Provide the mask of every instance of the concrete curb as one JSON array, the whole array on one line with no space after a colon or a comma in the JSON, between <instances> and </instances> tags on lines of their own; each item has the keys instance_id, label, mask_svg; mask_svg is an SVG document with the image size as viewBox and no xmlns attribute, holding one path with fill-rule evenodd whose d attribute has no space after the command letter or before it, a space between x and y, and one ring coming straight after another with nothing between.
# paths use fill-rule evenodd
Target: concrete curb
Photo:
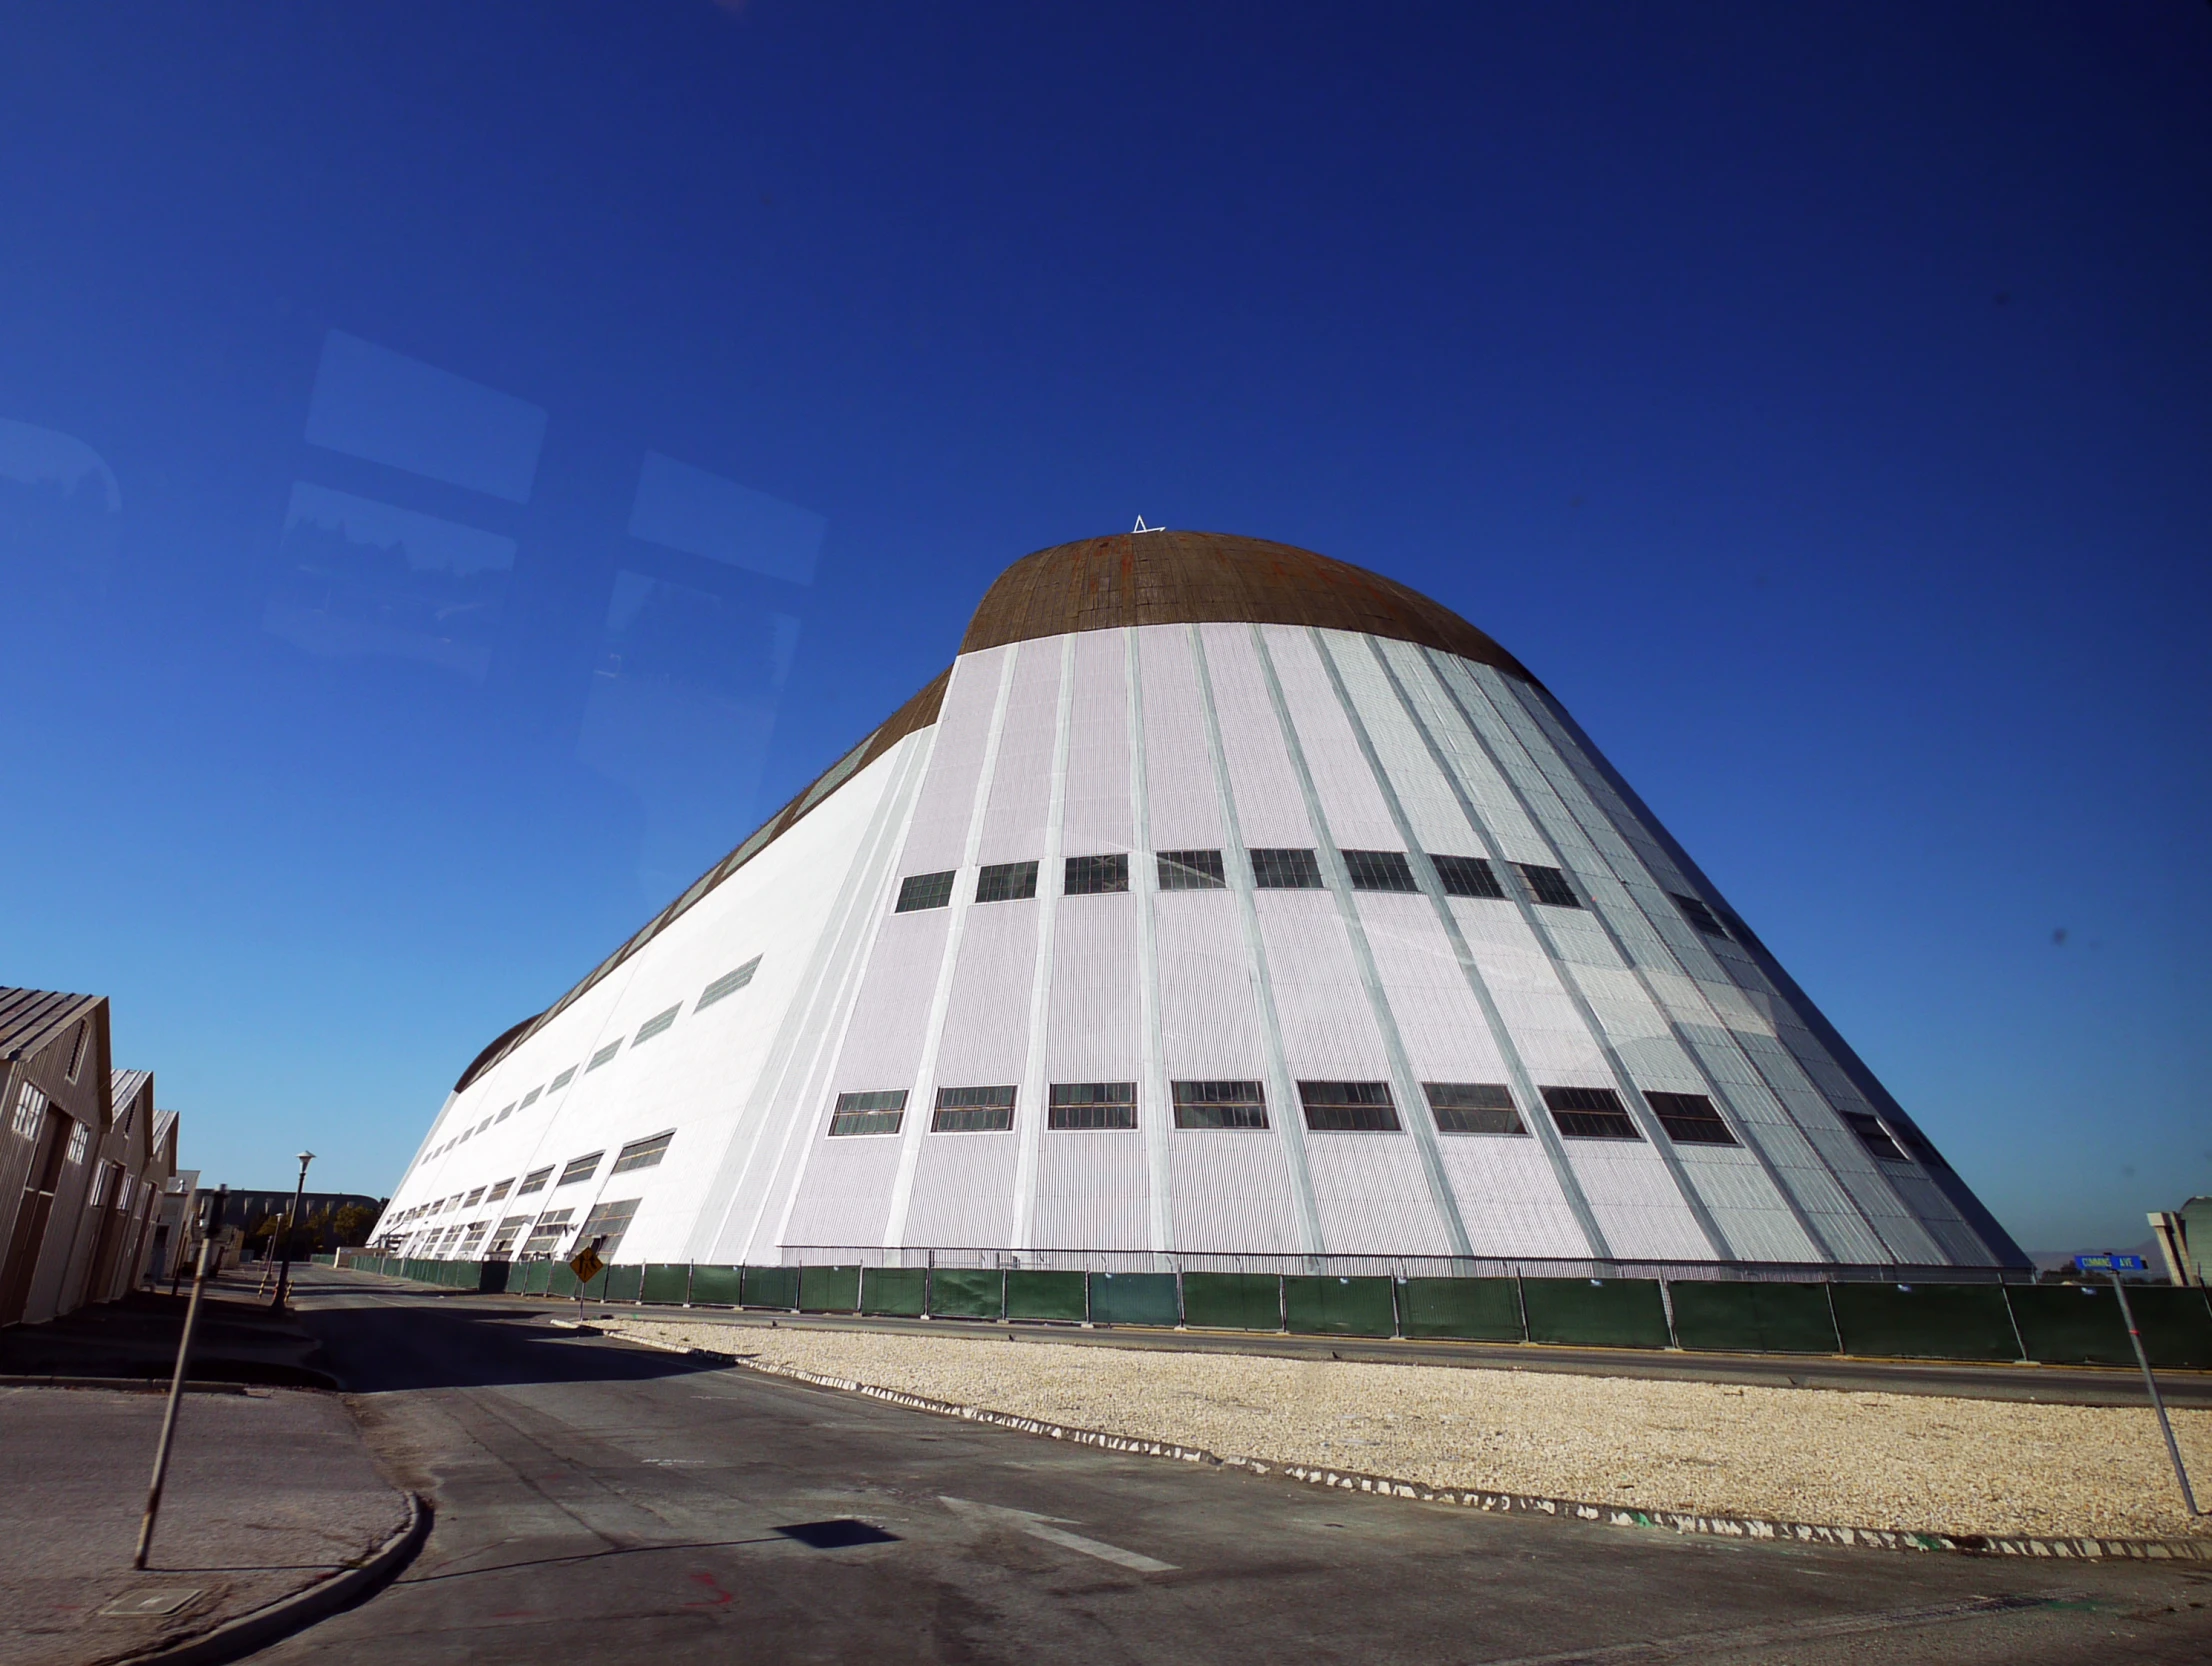
<instances>
[{"instance_id":1,"label":"concrete curb","mask_svg":"<svg viewBox=\"0 0 2212 1666\"><path fill-rule=\"evenodd\" d=\"M157 1378L44 1375L0 1375L0 1388L38 1388L93 1389L166 1395L171 1385L167 1377ZM207 1382L189 1381L183 1386L187 1393L243 1395L247 1392L247 1384L231 1382Z\"/></svg>"},{"instance_id":2,"label":"concrete curb","mask_svg":"<svg viewBox=\"0 0 2212 1666\"><path fill-rule=\"evenodd\" d=\"M1117 1452L1240 1469L1259 1475L1276 1475L1311 1484L1498 1513L1527 1514L1737 1539L1904 1551L1930 1551L2067 1560L2212 1561L2212 1541L1927 1533L1636 1508L1505 1492L1437 1487L1424 1483L1346 1470L1221 1457L1202 1449L1049 1422L720 1353L624 1336L625 1342L874 1398L901 1406Z\"/></svg>"},{"instance_id":3,"label":"concrete curb","mask_svg":"<svg viewBox=\"0 0 2212 1666\"><path fill-rule=\"evenodd\" d=\"M266 1647L374 1594L412 1560L428 1536L433 1517L429 1504L418 1494L408 1491L406 1524L362 1563L310 1587L257 1609L199 1636L149 1652L123 1657L114 1666L219 1666Z\"/></svg>"}]
</instances>

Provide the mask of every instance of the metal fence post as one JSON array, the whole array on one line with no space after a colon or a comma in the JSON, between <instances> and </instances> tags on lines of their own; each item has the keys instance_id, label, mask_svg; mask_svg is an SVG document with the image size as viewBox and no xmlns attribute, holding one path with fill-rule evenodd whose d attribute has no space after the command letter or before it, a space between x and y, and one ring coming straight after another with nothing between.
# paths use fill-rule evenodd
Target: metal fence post
<instances>
[{"instance_id":1,"label":"metal fence post","mask_svg":"<svg viewBox=\"0 0 2212 1666\"><path fill-rule=\"evenodd\" d=\"M2196 1504L2186 1470L2136 1322L2119 1273L2116 1268L2112 1275L2114 1289L2131 1338L2180 1488L2187 1513L2193 1518L2201 1513Z\"/></svg>"}]
</instances>

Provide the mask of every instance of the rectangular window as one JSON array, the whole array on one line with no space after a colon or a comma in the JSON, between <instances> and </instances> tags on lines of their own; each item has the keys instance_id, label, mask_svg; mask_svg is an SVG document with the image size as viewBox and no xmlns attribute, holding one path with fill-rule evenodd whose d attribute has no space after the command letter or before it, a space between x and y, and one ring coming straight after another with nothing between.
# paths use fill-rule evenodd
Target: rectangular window
<instances>
[{"instance_id":1,"label":"rectangular window","mask_svg":"<svg viewBox=\"0 0 2212 1666\"><path fill-rule=\"evenodd\" d=\"M1315 853L1312 849L1253 849L1249 852L1256 889L1321 889L1323 884Z\"/></svg>"},{"instance_id":2,"label":"rectangular window","mask_svg":"<svg viewBox=\"0 0 2212 1666\"><path fill-rule=\"evenodd\" d=\"M1725 940L1728 934L1713 910L1701 899L1681 894L1671 894L1684 917L1693 927L1703 934Z\"/></svg>"},{"instance_id":3,"label":"rectangular window","mask_svg":"<svg viewBox=\"0 0 2212 1666\"><path fill-rule=\"evenodd\" d=\"M903 881L894 912L924 911L948 906L955 876L953 871L906 876Z\"/></svg>"},{"instance_id":4,"label":"rectangular window","mask_svg":"<svg viewBox=\"0 0 2212 1666\"><path fill-rule=\"evenodd\" d=\"M1679 1144L1738 1145L1738 1141L1710 1099L1703 1095L1645 1090L1645 1097L1670 1139Z\"/></svg>"},{"instance_id":5,"label":"rectangular window","mask_svg":"<svg viewBox=\"0 0 2212 1666\"><path fill-rule=\"evenodd\" d=\"M655 1166L662 1162L672 1140L672 1131L628 1143L620 1149L609 1175Z\"/></svg>"},{"instance_id":6,"label":"rectangular window","mask_svg":"<svg viewBox=\"0 0 2212 1666\"><path fill-rule=\"evenodd\" d=\"M1050 1087L1048 1129L1073 1131L1134 1129L1137 1125L1134 1082L1055 1084Z\"/></svg>"},{"instance_id":7,"label":"rectangular window","mask_svg":"<svg viewBox=\"0 0 2212 1666\"><path fill-rule=\"evenodd\" d=\"M1226 888L1225 872L1222 854L1219 850L1180 850L1159 852L1157 856L1158 887L1162 891L1218 890Z\"/></svg>"},{"instance_id":8,"label":"rectangular window","mask_svg":"<svg viewBox=\"0 0 2212 1666\"><path fill-rule=\"evenodd\" d=\"M512 1249L521 1231L532 1219L527 1214L504 1218L486 1249L487 1257L500 1258L506 1256Z\"/></svg>"},{"instance_id":9,"label":"rectangular window","mask_svg":"<svg viewBox=\"0 0 2212 1666\"><path fill-rule=\"evenodd\" d=\"M554 1077L547 1090L549 1092L557 1092L569 1084L576 1074L576 1067L572 1066L565 1069Z\"/></svg>"},{"instance_id":10,"label":"rectangular window","mask_svg":"<svg viewBox=\"0 0 2212 1666\"><path fill-rule=\"evenodd\" d=\"M1583 1087L1543 1087L1539 1089L1560 1135L1571 1138L1637 1140L1642 1137L1613 1089Z\"/></svg>"},{"instance_id":11,"label":"rectangular window","mask_svg":"<svg viewBox=\"0 0 2212 1666\"><path fill-rule=\"evenodd\" d=\"M1516 863L1534 901L1544 905L1579 909L1582 904L1563 871L1557 868L1524 863Z\"/></svg>"},{"instance_id":12,"label":"rectangular window","mask_svg":"<svg viewBox=\"0 0 2212 1666\"><path fill-rule=\"evenodd\" d=\"M1129 857L1118 853L1065 858L1064 895L1081 895L1121 893L1129 890Z\"/></svg>"},{"instance_id":13,"label":"rectangular window","mask_svg":"<svg viewBox=\"0 0 2212 1666\"><path fill-rule=\"evenodd\" d=\"M48 1102L43 1093L26 1081L21 1087L12 1124L15 1134L27 1138L35 1138L42 1124Z\"/></svg>"},{"instance_id":14,"label":"rectangular window","mask_svg":"<svg viewBox=\"0 0 2212 1666\"><path fill-rule=\"evenodd\" d=\"M931 1126L931 1132L995 1132L1011 1130L1016 1091L1014 1086L939 1088Z\"/></svg>"},{"instance_id":15,"label":"rectangular window","mask_svg":"<svg viewBox=\"0 0 2212 1666\"><path fill-rule=\"evenodd\" d=\"M480 1186L467 1194L463 1202L463 1207L472 1208L483 1200L486 1188Z\"/></svg>"},{"instance_id":16,"label":"rectangular window","mask_svg":"<svg viewBox=\"0 0 2212 1666\"><path fill-rule=\"evenodd\" d=\"M570 1161L562 1170L555 1187L561 1187L587 1180L592 1177L605 1152L597 1151Z\"/></svg>"},{"instance_id":17,"label":"rectangular window","mask_svg":"<svg viewBox=\"0 0 2212 1666\"><path fill-rule=\"evenodd\" d=\"M488 1119L486 1124L480 1126L478 1131L483 1131L483 1127L488 1126L492 1123L506 1120L517 1108L516 1104L511 1104L500 1111L495 1118Z\"/></svg>"},{"instance_id":18,"label":"rectangular window","mask_svg":"<svg viewBox=\"0 0 2212 1666\"><path fill-rule=\"evenodd\" d=\"M1175 1081L1171 1085L1175 1126L1181 1129L1265 1129L1269 1126L1262 1084L1258 1081L1210 1080L1206 1081Z\"/></svg>"},{"instance_id":19,"label":"rectangular window","mask_svg":"<svg viewBox=\"0 0 2212 1666\"><path fill-rule=\"evenodd\" d=\"M673 1026L680 1011L680 1003L655 1015L643 1024L631 1042L633 1047L661 1034Z\"/></svg>"},{"instance_id":20,"label":"rectangular window","mask_svg":"<svg viewBox=\"0 0 2212 1666\"><path fill-rule=\"evenodd\" d=\"M1402 851L1347 850L1342 852L1353 889L1359 891L1415 893L1418 887L1406 856Z\"/></svg>"},{"instance_id":21,"label":"rectangular window","mask_svg":"<svg viewBox=\"0 0 2212 1666\"><path fill-rule=\"evenodd\" d=\"M908 1091L901 1089L839 1094L836 1100L829 1129L830 1136L896 1134L900 1130Z\"/></svg>"},{"instance_id":22,"label":"rectangular window","mask_svg":"<svg viewBox=\"0 0 2212 1666\"><path fill-rule=\"evenodd\" d=\"M106 1201L115 1166L105 1161L96 1163L89 1198L89 1207L96 1209L102 1206Z\"/></svg>"},{"instance_id":23,"label":"rectangular window","mask_svg":"<svg viewBox=\"0 0 2212 1666\"><path fill-rule=\"evenodd\" d=\"M521 1251L525 1258L543 1258L549 1256L567 1235L573 1216L573 1209L563 1209L538 1216Z\"/></svg>"},{"instance_id":24,"label":"rectangular window","mask_svg":"<svg viewBox=\"0 0 2212 1666\"><path fill-rule=\"evenodd\" d=\"M585 1068L587 1073L597 1069L615 1057L622 1044L622 1039L618 1039L593 1053Z\"/></svg>"},{"instance_id":25,"label":"rectangular window","mask_svg":"<svg viewBox=\"0 0 2212 1666\"><path fill-rule=\"evenodd\" d=\"M980 869L975 897L977 904L1035 898L1038 862L1032 861L986 865Z\"/></svg>"},{"instance_id":26,"label":"rectangular window","mask_svg":"<svg viewBox=\"0 0 2212 1666\"><path fill-rule=\"evenodd\" d=\"M1886 1161L1904 1162L1908 1159L1876 1116L1865 1113L1842 1112L1843 1118L1869 1152L1877 1158Z\"/></svg>"},{"instance_id":27,"label":"rectangular window","mask_svg":"<svg viewBox=\"0 0 2212 1666\"><path fill-rule=\"evenodd\" d=\"M702 992L694 1008L695 1012L702 1010L727 996L744 988L751 982L762 958L757 955L743 965L711 982Z\"/></svg>"},{"instance_id":28,"label":"rectangular window","mask_svg":"<svg viewBox=\"0 0 2212 1666\"><path fill-rule=\"evenodd\" d=\"M69 1081L74 1082L78 1079L85 1051L85 1046L88 1035L88 1024L81 1022L76 1029L72 1044L72 1048L66 1074Z\"/></svg>"},{"instance_id":29,"label":"rectangular window","mask_svg":"<svg viewBox=\"0 0 2212 1666\"><path fill-rule=\"evenodd\" d=\"M1450 1134L1496 1134L1515 1135L1524 1133L1511 1093L1505 1084L1467 1083L1423 1083L1423 1088L1440 1132Z\"/></svg>"},{"instance_id":30,"label":"rectangular window","mask_svg":"<svg viewBox=\"0 0 2212 1666\"><path fill-rule=\"evenodd\" d=\"M487 1203L495 1203L502 1200L508 1196L513 1186L512 1178L496 1183L487 1189L484 1200Z\"/></svg>"},{"instance_id":31,"label":"rectangular window","mask_svg":"<svg viewBox=\"0 0 2212 1666\"><path fill-rule=\"evenodd\" d=\"M578 1248L595 1245L601 1258L611 1261L636 1212L640 1199L632 1199L613 1202L601 1202L589 1212L577 1234Z\"/></svg>"},{"instance_id":32,"label":"rectangular window","mask_svg":"<svg viewBox=\"0 0 2212 1666\"><path fill-rule=\"evenodd\" d=\"M1400 1127L1387 1082L1329 1082L1299 1081L1298 1086L1308 1128L1315 1131L1366 1132L1398 1132Z\"/></svg>"},{"instance_id":33,"label":"rectangular window","mask_svg":"<svg viewBox=\"0 0 2212 1666\"><path fill-rule=\"evenodd\" d=\"M545 1089L542 1085L529 1091L519 1103L519 1108L526 1109L540 1098Z\"/></svg>"},{"instance_id":34,"label":"rectangular window","mask_svg":"<svg viewBox=\"0 0 2212 1666\"><path fill-rule=\"evenodd\" d=\"M1488 860L1478 857L1431 855L1443 888L1448 896L1502 901L1506 894Z\"/></svg>"},{"instance_id":35,"label":"rectangular window","mask_svg":"<svg viewBox=\"0 0 2212 1666\"><path fill-rule=\"evenodd\" d=\"M89 1149L90 1137L88 1128L83 1123L74 1123L67 1151L67 1160L72 1164L82 1164Z\"/></svg>"}]
</instances>

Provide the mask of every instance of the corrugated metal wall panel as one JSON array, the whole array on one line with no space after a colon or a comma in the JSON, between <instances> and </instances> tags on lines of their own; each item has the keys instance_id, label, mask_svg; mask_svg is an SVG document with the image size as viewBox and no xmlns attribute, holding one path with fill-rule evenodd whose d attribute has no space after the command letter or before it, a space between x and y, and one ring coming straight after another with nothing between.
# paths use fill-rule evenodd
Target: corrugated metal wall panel
<instances>
[{"instance_id":1,"label":"corrugated metal wall panel","mask_svg":"<svg viewBox=\"0 0 2212 1666\"><path fill-rule=\"evenodd\" d=\"M1176 1249L1197 1253L1294 1253L1302 1249L1287 1160L1275 1132L1178 1130L1169 1134ZM1283 1107L1270 1106L1270 1116L1283 1115Z\"/></svg>"},{"instance_id":2,"label":"corrugated metal wall panel","mask_svg":"<svg viewBox=\"0 0 2212 1666\"><path fill-rule=\"evenodd\" d=\"M947 1008L934 1081L917 1083L917 1102L928 1103L936 1087L1020 1084L1027 1059L1027 1016L1036 950L1037 907L1033 900L976 905L969 912ZM908 998L913 1006L922 1004L910 991Z\"/></svg>"},{"instance_id":3,"label":"corrugated metal wall panel","mask_svg":"<svg viewBox=\"0 0 2212 1666\"><path fill-rule=\"evenodd\" d=\"M1451 1240L1431 1201L1421 1162L1410 1133L1355 1133L1309 1134L1307 1149L1326 1254L1452 1254Z\"/></svg>"},{"instance_id":4,"label":"corrugated metal wall panel","mask_svg":"<svg viewBox=\"0 0 2212 1666\"><path fill-rule=\"evenodd\" d=\"M1043 1135L1035 1212L1034 1244L1041 1248L1137 1250L1148 1248L1149 1185L1143 1136L1139 1131L1048 1132ZM1143 1106L1139 1117L1168 1114L1158 1106Z\"/></svg>"},{"instance_id":5,"label":"corrugated metal wall panel","mask_svg":"<svg viewBox=\"0 0 2212 1666\"><path fill-rule=\"evenodd\" d=\"M1286 1058L1293 1079L1386 1080L1391 1073L1371 1007L1361 994L1360 979L1331 895L1323 891L1267 891L1254 897L1277 1004Z\"/></svg>"},{"instance_id":6,"label":"corrugated metal wall panel","mask_svg":"<svg viewBox=\"0 0 2212 1666\"><path fill-rule=\"evenodd\" d=\"M1017 1106L1017 1130L1001 1133L925 1134L903 1241L916 1246L1001 1247L1010 1246L1020 1118L1039 1114L1033 1106Z\"/></svg>"},{"instance_id":7,"label":"corrugated metal wall panel","mask_svg":"<svg viewBox=\"0 0 2212 1666\"><path fill-rule=\"evenodd\" d=\"M1166 1077L1171 1080L1262 1079L1267 1074L1252 976L1239 933L1235 899L1227 892L1166 893L1157 898L1155 918L1160 967L1162 1027Z\"/></svg>"},{"instance_id":8,"label":"corrugated metal wall panel","mask_svg":"<svg viewBox=\"0 0 2212 1666\"><path fill-rule=\"evenodd\" d=\"M878 1243L884 1234L892 1187L898 1164L899 1140L893 1136L826 1137L829 1113L826 1106L812 1122L807 1137L811 1145L803 1181L782 1233L782 1242L793 1245L856 1246Z\"/></svg>"},{"instance_id":9,"label":"corrugated metal wall panel","mask_svg":"<svg viewBox=\"0 0 2212 1666\"><path fill-rule=\"evenodd\" d=\"M1220 849L1226 843L1207 747L1203 702L1187 629L1174 627L1139 630L1137 640L1143 697L1144 747L1152 849Z\"/></svg>"},{"instance_id":10,"label":"corrugated metal wall panel","mask_svg":"<svg viewBox=\"0 0 2212 1666\"><path fill-rule=\"evenodd\" d=\"M1069 713L1070 733L1061 848L1067 856L1130 851L1133 843L1125 643L1119 632L1101 631L1082 634L1075 639L1075 684Z\"/></svg>"},{"instance_id":11,"label":"corrugated metal wall panel","mask_svg":"<svg viewBox=\"0 0 2212 1666\"><path fill-rule=\"evenodd\" d=\"M940 712L929 767L920 788L905 848L896 867L900 875L935 872L958 866L963 858L977 779L981 770L1005 658L1016 650L1002 647L956 661Z\"/></svg>"},{"instance_id":12,"label":"corrugated metal wall panel","mask_svg":"<svg viewBox=\"0 0 2212 1666\"><path fill-rule=\"evenodd\" d=\"M1339 849L1394 850L1403 842L1333 689L1310 634L1301 629L1277 626L1262 629L1290 717L1332 835Z\"/></svg>"},{"instance_id":13,"label":"corrugated metal wall panel","mask_svg":"<svg viewBox=\"0 0 2212 1666\"><path fill-rule=\"evenodd\" d=\"M1039 859L1043 854L1050 801L1059 704L1061 645L1054 640L1022 644L1005 713L976 860L985 865ZM963 873L959 883L973 892L973 876Z\"/></svg>"},{"instance_id":14,"label":"corrugated metal wall panel","mask_svg":"<svg viewBox=\"0 0 2212 1666\"><path fill-rule=\"evenodd\" d=\"M1279 722L1247 627L1200 626L1222 735L1227 767L1244 843L1253 848L1313 848L1317 842L1304 811L1301 790L1287 754ZM1228 860L1241 861L1240 853L1231 852Z\"/></svg>"},{"instance_id":15,"label":"corrugated metal wall panel","mask_svg":"<svg viewBox=\"0 0 2212 1666\"><path fill-rule=\"evenodd\" d=\"M1126 893L1063 898L1056 929L1044 1076L1048 1082L1138 1081L1141 1061L1137 951L1137 897Z\"/></svg>"},{"instance_id":16,"label":"corrugated metal wall panel","mask_svg":"<svg viewBox=\"0 0 2212 1666\"><path fill-rule=\"evenodd\" d=\"M1589 1254L1589 1249L1548 1161L1534 1136L1443 1136L1443 1158L1454 1185L1473 1253L1487 1257L1575 1258Z\"/></svg>"}]
</instances>

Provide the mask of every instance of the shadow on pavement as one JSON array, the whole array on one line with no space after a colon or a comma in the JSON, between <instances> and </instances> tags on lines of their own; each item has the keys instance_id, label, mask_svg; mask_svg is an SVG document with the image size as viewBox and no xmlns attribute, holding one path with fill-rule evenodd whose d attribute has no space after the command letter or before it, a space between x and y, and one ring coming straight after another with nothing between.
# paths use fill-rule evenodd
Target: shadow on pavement
<instances>
[{"instance_id":1,"label":"shadow on pavement","mask_svg":"<svg viewBox=\"0 0 2212 1666\"><path fill-rule=\"evenodd\" d=\"M710 1361L578 1338L534 1324L535 1316L449 1305L436 1297L402 1298L370 1305L319 1305L302 1307L300 1321L322 1344L317 1360L348 1392L375 1393L425 1389L515 1386L529 1384L660 1380L718 1368Z\"/></svg>"},{"instance_id":2,"label":"shadow on pavement","mask_svg":"<svg viewBox=\"0 0 2212 1666\"><path fill-rule=\"evenodd\" d=\"M44 1324L14 1326L0 1331L0 1376L128 1379L166 1382L171 1375L188 1298L141 1288L111 1303L85 1308ZM197 1327L191 1376L194 1381L319 1388L334 1386L321 1367L316 1340L300 1327L295 1313L274 1313L249 1282L225 1280L211 1285Z\"/></svg>"}]
</instances>

